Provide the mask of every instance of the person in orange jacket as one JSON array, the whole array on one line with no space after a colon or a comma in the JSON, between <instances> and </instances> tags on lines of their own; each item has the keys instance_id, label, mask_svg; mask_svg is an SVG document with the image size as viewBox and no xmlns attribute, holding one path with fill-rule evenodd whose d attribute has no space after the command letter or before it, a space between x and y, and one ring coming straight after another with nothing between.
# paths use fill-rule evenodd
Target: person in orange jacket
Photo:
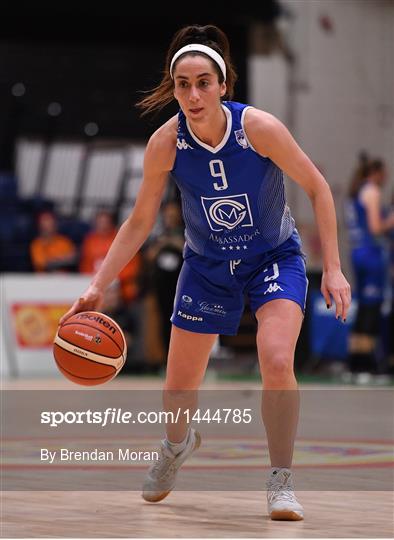
<instances>
[{"instance_id":1,"label":"person in orange jacket","mask_svg":"<svg viewBox=\"0 0 394 540\"><path fill-rule=\"evenodd\" d=\"M33 267L36 272L51 272L68 271L72 270L76 263L76 257L77 255L75 246L71 240L66 236L59 234L57 230L57 220L55 214L46 210L38 216L38 236L31 242L30 251Z\"/></svg>"},{"instance_id":2,"label":"person in orange jacket","mask_svg":"<svg viewBox=\"0 0 394 540\"><path fill-rule=\"evenodd\" d=\"M82 245L79 269L81 273L88 274L92 274L96 273L105 257L117 233L117 229L115 225L112 213L107 210L99 210L95 217L93 230L87 234ZM119 274L123 299L128 303L132 301L138 296L139 288L137 282L141 267L141 257L138 252Z\"/></svg>"}]
</instances>

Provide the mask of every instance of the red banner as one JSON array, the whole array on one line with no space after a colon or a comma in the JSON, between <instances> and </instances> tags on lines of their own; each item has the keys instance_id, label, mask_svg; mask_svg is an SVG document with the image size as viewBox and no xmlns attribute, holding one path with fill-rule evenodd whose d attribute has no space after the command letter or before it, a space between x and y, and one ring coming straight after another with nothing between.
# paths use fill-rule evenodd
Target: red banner
<instances>
[{"instance_id":1,"label":"red banner","mask_svg":"<svg viewBox=\"0 0 394 540\"><path fill-rule=\"evenodd\" d=\"M71 304L55 303L19 302L21 303L14 303L11 308L13 320L13 325L18 345L23 348L48 348L52 347L58 324L59 319L69 308Z\"/></svg>"}]
</instances>

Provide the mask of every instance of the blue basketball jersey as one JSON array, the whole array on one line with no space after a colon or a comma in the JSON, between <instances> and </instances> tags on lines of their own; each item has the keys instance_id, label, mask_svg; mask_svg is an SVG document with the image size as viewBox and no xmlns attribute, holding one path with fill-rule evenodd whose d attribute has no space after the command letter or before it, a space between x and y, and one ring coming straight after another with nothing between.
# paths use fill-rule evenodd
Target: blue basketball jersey
<instances>
[{"instance_id":1,"label":"blue basketball jersey","mask_svg":"<svg viewBox=\"0 0 394 540\"><path fill-rule=\"evenodd\" d=\"M383 236L378 237L371 233L369 227L366 209L362 201L362 193L366 186L364 186L359 192L356 197L348 200L345 207L346 218L349 234L349 240L351 247L351 258L355 280L355 292L360 304L373 304L382 302L384 298L388 269L388 252L385 240Z\"/></svg>"},{"instance_id":2,"label":"blue basketball jersey","mask_svg":"<svg viewBox=\"0 0 394 540\"><path fill-rule=\"evenodd\" d=\"M244 130L244 118L248 105L227 101L222 104L227 120L227 127L223 140L214 148L196 138L182 110L178 115L177 150L172 175L181 192L183 212L186 228L185 235L188 246L197 254L215 259L227 260L240 259L252 257L275 248L296 234L294 221L286 203L284 186L283 173L271 160L258 154L251 145Z\"/></svg>"},{"instance_id":3,"label":"blue basketball jersey","mask_svg":"<svg viewBox=\"0 0 394 540\"><path fill-rule=\"evenodd\" d=\"M349 240L352 248L378 247L380 244L379 240L370 231L368 223L366 210L361 198L363 187L359 192L356 197L346 201L345 212L349 235Z\"/></svg>"}]
</instances>

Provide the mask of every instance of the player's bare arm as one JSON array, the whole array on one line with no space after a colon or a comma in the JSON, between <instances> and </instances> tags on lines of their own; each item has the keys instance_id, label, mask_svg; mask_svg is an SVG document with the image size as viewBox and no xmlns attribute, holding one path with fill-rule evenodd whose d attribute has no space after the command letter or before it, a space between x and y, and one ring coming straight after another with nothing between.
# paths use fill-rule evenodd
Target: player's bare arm
<instances>
[{"instance_id":1,"label":"player's bare arm","mask_svg":"<svg viewBox=\"0 0 394 540\"><path fill-rule=\"evenodd\" d=\"M335 300L336 308L336 316L346 320L351 298L350 286L341 271L338 248L336 214L332 194L327 182L317 168L299 146L283 123L269 113L255 109L249 109L246 114L245 125L247 135L251 143L258 153L269 158L293 180L302 187L309 197L313 206L319 231L323 255L323 273L321 291L328 305L331 305L331 297Z\"/></svg>"},{"instance_id":2,"label":"player's bare arm","mask_svg":"<svg viewBox=\"0 0 394 540\"><path fill-rule=\"evenodd\" d=\"M119 230L100 268L89 287L81 297L75 302L71 308L60 320L60 324L64 323L67 318L80 311L99 309L102 303L104 291L129 261L135 255L147 238L155 223L165 189L167 185L169 172L172 168L175 157L177 118L173 117L153 134L148 142L144 158L144 175L134 208Z\"/></svg>"},{"instance_id":3,"label":"player's bare arm","mask_svg":"<svg viewBox=\"0 0 394 540\"><path fill-rule=\"evenodd\" d=\"M392 212L385 218L382 217L381 212L381 208L382 204L381 199L381 189L375 185L369 184L364 189L361 198L366 210L369 229L375 235L380 235L394 228L394 212Z\"/></svg>"}]
</instances>

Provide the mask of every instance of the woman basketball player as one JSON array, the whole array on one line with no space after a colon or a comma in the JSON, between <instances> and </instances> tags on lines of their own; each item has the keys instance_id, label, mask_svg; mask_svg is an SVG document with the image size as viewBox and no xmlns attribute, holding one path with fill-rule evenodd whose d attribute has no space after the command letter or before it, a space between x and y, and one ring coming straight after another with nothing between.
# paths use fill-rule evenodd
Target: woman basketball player
<instances>
[{"instance_id":1,"label":"woman basketball player","mask_svg":"<svg viewBox=\"0 0 394 540\"><path fill-rule=\"evenodd\" d=\"M380 332L382 319L381 312L388 273L389 261L388 234L394 230L394 213L384 215L382 200L382 192L386 179L386 169L383 161L377 159L370 161L365 156L361 154L359 167L355 173L350 185L349 196L346 206L346 214L351 248L351 259L355 278L358 303L357 314L350 341L350 368L353 374L363 372L372 373L377 370L375 353L377 341Z\"/></svg>"},{"instance_id":2,"label":"woman basketball player","mask_svg":"<svg viewBox=\"0 0 394 540\"><path fill-rule=\"evenodd\" d=\"M243 311L243 294L247 293L258 324L257 345L264 390L274 390L263 393L262 414L267 434L272 471L267 485L268 509L271 519L303 520L303 509L294 496L290 471L298 416L298 390L293 368L294 351L303 319L307 282L300 240L284 195L283 170L307 192L313 204L323 249L324 267L321 290L329 307L335 301L337 318L345 320L350 302L350 287L341 271L338 251L335 212L330 189L321 174L297 145L284 125L270 114L242 104L223 100L232 98L236 75L231 64L227 36L215 26L188 26L177 32L168 50L165 74L161 83L138 104L146 112L160 109L176 98L181 111L159 128L148 141L144 163L144 177L134 209L119 231L100 269L87 290L60 322L80 310L98 309L105 289L146 240L154 224L170 173L181 191L186 232L184 262L179 278L174 306L164 394L164 408L174 410L186 391L196 391L203 379L211 349L218 334L235 334ZM143 498L151 503L161 500L173 489L178 468L200 444L200 435L185 423L167 424L167 439L162 441L160 459L150 468L144 487Z\"/></svg>"}]
</instances>

